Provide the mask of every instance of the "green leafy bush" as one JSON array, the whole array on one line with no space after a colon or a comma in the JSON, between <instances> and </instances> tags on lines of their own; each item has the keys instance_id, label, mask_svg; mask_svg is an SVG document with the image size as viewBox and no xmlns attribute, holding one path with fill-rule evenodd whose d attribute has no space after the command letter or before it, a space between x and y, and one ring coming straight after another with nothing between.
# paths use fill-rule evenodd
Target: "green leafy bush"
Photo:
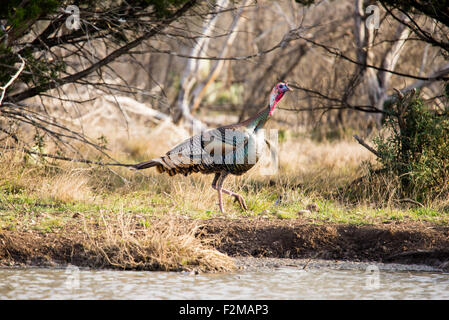
<instances>
[{"instance_id":1,"label":"green leafy bush","mask_svg":"<svg viewBox=\"0 0 449 320\"><path fill-rule=\"evenodd\" d=\"M426 105L418 95L413 93L407 97L400 98L390 111L384 124L385 130L374 139L380 157L379 159L386 171L398 178L400 196L412 198L421 202L448 195L449 185L449 124L448 109L439 112Z\"/></svg>"}]
</instances>

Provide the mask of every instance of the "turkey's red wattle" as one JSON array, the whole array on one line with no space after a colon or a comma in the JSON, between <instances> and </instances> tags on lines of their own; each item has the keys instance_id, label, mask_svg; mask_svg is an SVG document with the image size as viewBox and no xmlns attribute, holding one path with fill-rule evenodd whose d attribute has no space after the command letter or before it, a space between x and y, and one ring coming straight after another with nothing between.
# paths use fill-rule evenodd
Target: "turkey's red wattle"
<instances>
[{"instance_id":1,"label":"turkey's red wattle","mask_svg":"<svg viewBox=\"0 0 449 320\"><path fill-rule=\"evenodd\" d=\"M282 98L284 94L284 92L279 92L279 94L278 94L273 102L273 103L270 108L269 114L271 117L274 112L274 110L277 104Z\"/></svg>"}]
</instances>

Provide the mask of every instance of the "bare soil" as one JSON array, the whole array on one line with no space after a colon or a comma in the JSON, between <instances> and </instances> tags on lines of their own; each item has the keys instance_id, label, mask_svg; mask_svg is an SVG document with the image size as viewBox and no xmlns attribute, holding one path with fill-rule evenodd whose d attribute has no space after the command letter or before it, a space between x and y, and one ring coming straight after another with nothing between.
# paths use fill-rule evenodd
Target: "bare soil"
<instances>
[{"instance_id":1,"label":"bare soil","mask_svg":"<svg viewBox=\"0 0 449 320\"><path fill-rule=\"evenodd\" d=\"M197 236L215 239L212 244L216 249L230 256L237 257L312 259L411 264L424 264L437 267L449 271L449 226L439 226L426 223L406 222L361 226L331 223L315 224L303 219L274 220L262 219L211 219L200 221L202 232ZM5 230L0 230L0 265L20 265L51 266L68 263L79 266L95 268L110 267L103 259L87 249L84 235L75 228L56 233L24 232Z\"/></svg>"},{"instance_id":2,"label":"bare soil","mask_svg":"<svg viewBox=\"0 0 449 320\"><path fill-rule=\"evenodd\" d=\"M435 266L446 266L449 261L449 226L439 226L423 223L408 222L358 226L345 224L329 223L318 225L300 219L280 220L271 220L261 219L252 221L238 220L210 220L205 227L209 234L218 234L222 240L215 245L218 250L232 256L244 256L282 258L310 258L355 261L371 261L388 263L425 264Z\"/></svg>"}]
</instances>

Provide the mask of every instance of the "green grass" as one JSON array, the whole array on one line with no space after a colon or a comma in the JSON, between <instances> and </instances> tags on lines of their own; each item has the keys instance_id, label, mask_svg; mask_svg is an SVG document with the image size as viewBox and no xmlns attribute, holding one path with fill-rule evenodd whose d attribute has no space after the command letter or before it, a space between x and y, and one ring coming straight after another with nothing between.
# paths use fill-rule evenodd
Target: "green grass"
<instances>
[{"instance_id":1,"label":"green grass","mask_svg":"<svg viewBox=\"0 0 449 320\"><path fill-rule=\"evenodd\" d=\"M171 214L176 214L195 219L210 219L222 216L216 204L216 192L212 190L208 191L212 193L212 203L209 209L205 209L196 202L188 198L183 198L182 193L169 195L153 190L148 190L147 186L143 184L140 190L135 190L125 193L121 190L104 192L93 200L87 201L59 201L49 198L44 198L22 190L15 192L0 194L0 228L11 230L37 230L43 232L58 232L67 225L79 225L80 215L92 221L98 221L101 217L125 213L137 218L141 226L149 227L151 217L160 217ZM311 196L296 190L289 191L283 196L287 199L277 203L279 193L274 185L273 187L262 187L257 193L240 191L247 201L249 211L243 211L230 197L226 198L224 205L227 212L224 217L229 219L242 218L249 219L260 217L271 219L295 219L300 218L314 224L333 223L342 223L358 225L387 223L394 222L428 222L436 224L449 224L449 213L438 211L430 207L408 208L383 207L378 208L367 205L345 205L338 201L317 196ZM319 211L304 211L298 216L298 211L306 209L307 205L315 202L319 207ZM199 189L208 189L204 186Z\"/></svg>"}]
</instances>

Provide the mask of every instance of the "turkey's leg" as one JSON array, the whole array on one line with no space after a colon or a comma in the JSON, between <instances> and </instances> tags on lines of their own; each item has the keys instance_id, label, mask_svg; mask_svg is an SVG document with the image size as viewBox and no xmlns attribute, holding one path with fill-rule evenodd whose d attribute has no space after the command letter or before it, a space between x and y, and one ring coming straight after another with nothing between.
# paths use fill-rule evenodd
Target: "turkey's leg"
<instances>
[{"instance_id":1,"label":"turkey's leg","mask_svg":"<svg viewBox=\"0 0 449 320\"><path fill-rule=\"evenodd\" d=\"M212 187L216 190L218 191L219 204L220 210L223 214L224 213L222 201L222 193L225 193L229 195L234 197L239 203L242 209L247 210L247 206L245 201L243 197L239 194L222 188L223 183L225 178L228 174L227 172L223 172L219 173L216 173L216 174L212 183Z\"/></svg>"},{"instance_id":2,"label":"turkey's leg","mask_svg":"<svg viewBox=\"0 0 449 320\"><path fill-rule=\"evenodd\" d=\"M223 192L236 198L234 199L237 200L239 203L242 209L247 210L248 210L246 203L244 199L240 194L230 191L231 190L222 189L222 193Z\"/></svg>"},{"instance_id":3,"label":"turkey's leg","mask_svg":"<svg viewBox=\"0 0 449 320\"><path fill-rule=\"evenodd\" d=\"M218 198L220 211L224 214L222 199L222 190L221 186L222 186L225 175L222 178L223 173L216 173L213 180L212 184L212 188L218 191ZM217 182L219 182L219 186L217 186Z\"/></svg>"}]
</instances>

